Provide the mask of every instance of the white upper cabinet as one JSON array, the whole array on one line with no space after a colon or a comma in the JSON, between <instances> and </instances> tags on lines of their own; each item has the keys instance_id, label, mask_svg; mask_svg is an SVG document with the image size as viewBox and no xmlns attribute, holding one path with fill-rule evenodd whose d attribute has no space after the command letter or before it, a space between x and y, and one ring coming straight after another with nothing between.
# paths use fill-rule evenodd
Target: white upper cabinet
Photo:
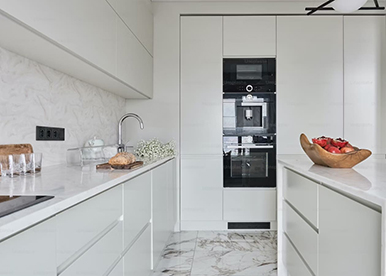
<instances>
[{"instance_id":1,"label":"white upper cabinet","mask_svg":"<svg viewBox=\"0 0 386 276\"><path fill-rule=\"evenodd\" d=\"M138 41L134 35L123 22L119 21L117 25L118 32L117 41L117 77L129 84L139 91L150 97L153 95L153 58L148 52Z\"/></svg>"},{"instance_id":2,"label":"white upper cabinet","mask_svg":"<svg viewBox=\"0 0 386 276\"><path fill-rule=\"evenodd\" d=\"M276 16L224 16L224 56L276 56Z\"/></svg>"},{"instance_id":3,"label":"white upper cabinet","mask_svg":"<svg viewBox=\"0 0 386 276\"><path fill-rule=\"evenodd\" d=\"M222 155L222 17L182 17L181 20L181 155L197 154L212 155Z\"/></svg>"},{"instance_id":4,"label":"white upper cabinet","mask_svg":"<svg viewBox=\"0 0 386 276\"><path fill-rule=\"evenodd\" d=\"M303 17L286 16L277 18L277 72L278 154L301 154L302 150L299 141L300 134L305 133L309 138L324 135L336 137L342 137L343 133L343 21L341 16Z\"/></svg>"},{"instance_id":5,"label":"white upper cabinet","mask_svg":"<svg viewBox=\"0 0 386 276\"><path fill-rule=\"evenodd\" d=\"M112 1L111 5L105 0L70 0L66 1L54 0L19 1L7 0L0 0L0 10L4 12L0 18L2 25L8 25L3 29L13 29L0 37L0 46L19 54L111 92L126 98L151 98L153 73L152 58L152 40L153 34L152 27L153 23L151 11L145 11L145 0L141 0L142 4L131 1L124 1L131 4L130 8L125 6L121 1ZM113 8L113 3L117 8L122 8L123 14L118 14ZM138 16L128 16L127 10ZM26 45L36 48L32 49L22 45Z\"/></svg>"},{"instance_id":6,"label":"white upper cabinet","mask_svg":"<svg viewBox=\"0 0 386 276\"><path fill-rule=\"evenodd\" d=\"M386 78L382 74L382 62L386 62L383 57L386 48L385 33L385 17L379 16L348 16L344 18L344 66L345 70L344 75L345 84L344 91L345 97L344 136L355 146L368 148L375 153L382 153L382 123L383 119L381 111L382 98L382 81Z\"/></svg>"},{"instance_id":7,"label":"white upper cabinet","mask_svg":"<svg viewBox=\"0 0 386 276\"><path fill-rule=\"evenodd\" d=\"M151 4L150 0L107 0L111 5L120 17L139 40L143 44L147 50L152 56L153 52L153 17Z\"/></svg>"},{"instance_id":8,"label":"white upper cabinet","mask_svg":"<svg viewBox=\"0 0 386 276\"><path fill-rule=\"evenodd\" d=\"M38 0L34 1L22 0L18 1L0 0L0 8L51 39L91 62L102 69L113 74L116 74L116 28L117 16L106 1L98 0L68 0L64 1L56 0Z\"/></svg>"}]
</instances>

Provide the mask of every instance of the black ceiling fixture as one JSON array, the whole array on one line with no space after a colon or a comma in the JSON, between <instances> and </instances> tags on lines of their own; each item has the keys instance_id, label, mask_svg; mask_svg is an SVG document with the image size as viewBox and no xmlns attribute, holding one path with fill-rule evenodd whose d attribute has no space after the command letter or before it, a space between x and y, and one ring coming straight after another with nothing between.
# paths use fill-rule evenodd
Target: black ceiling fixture
<instances>
[{"instance_id":1,"label":"black ceiling fixture","mask_svg":"<svg viewBox=\"0 0 386 276\"><path fill-rule=\"evenodd\" d=\"M336 0L329 0L317 7L306 7L305 10L308 11L307 15L311 15L318 11L333 10L335 10L331 7L325 7L328 5L335 1ZM362 7L358 10L385 10L385 7L380 7L378 0L374 0L374 7Z\"/></svg>"}]
</instances>

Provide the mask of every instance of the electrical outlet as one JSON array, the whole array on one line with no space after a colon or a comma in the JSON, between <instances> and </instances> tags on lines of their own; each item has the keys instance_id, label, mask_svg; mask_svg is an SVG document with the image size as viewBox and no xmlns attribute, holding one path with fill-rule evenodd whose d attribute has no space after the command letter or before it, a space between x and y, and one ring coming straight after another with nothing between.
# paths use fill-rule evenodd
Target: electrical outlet
<instances>
[{"instance_id":1,"label":"electrical outlet","mask_svg":"<svg viewBox=\"0 0 386 276\"><path fill-rule=\"evenodd\" d=\"M65 129L63 128L50 127L40 126L36 126L36 140L39 141L64 141L65 139Z\"/></svg>"}]
</instances>

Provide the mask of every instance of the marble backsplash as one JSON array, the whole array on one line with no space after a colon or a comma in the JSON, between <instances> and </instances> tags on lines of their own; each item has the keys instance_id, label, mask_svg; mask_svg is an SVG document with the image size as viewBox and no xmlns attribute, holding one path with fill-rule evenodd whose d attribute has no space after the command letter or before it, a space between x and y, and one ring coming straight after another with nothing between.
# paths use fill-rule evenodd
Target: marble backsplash
<instances>
[{"instance_id":1,"label":"marble backsplash","mask_svg":"<svg viewBox=\"0 0 386 276\"><path fill-rule=\"evenodd\" d=\"M104 140L106 144L117 143L117 126L119 118L125 113L125 99L33 61L0 48L0 144L8 144L29 143L33 145L34 151L43 153L43 166L66 164L66 149L81 146L89 139L96 135ZM36 125L45 126L64 127L66 132L65 141L36 141Z\"/></svg>"}]
</instances>

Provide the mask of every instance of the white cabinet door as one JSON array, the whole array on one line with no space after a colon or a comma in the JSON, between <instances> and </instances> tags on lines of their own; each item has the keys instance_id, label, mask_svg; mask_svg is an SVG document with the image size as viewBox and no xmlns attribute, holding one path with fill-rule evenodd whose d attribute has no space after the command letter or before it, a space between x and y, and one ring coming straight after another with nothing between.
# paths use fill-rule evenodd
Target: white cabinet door
<instances>
[{"instance_id":1,"label":"white cabinet door","mask_svg":"<svg viewBox=\"0 0 386 276\"><path fill-rule=\"evenodd\" d=\"M320 190L320 218L319 241L319 276L376 276L381 275L381 213L374 210L364 205L335 192L321 185Z\"/></svg>"},{"instance_id":2,"label":"white cabinet door","mask_svg":"<svg viewBox=\"0 0 386 276\"><path fill-rule=\"evenodd\" d=\"M0 275L19 276L57 276L55 254L56 250L55 241L55 218L43 222L27 230L0 243Z\"/></svg>"},{"instance_id":3,"label":"white cabinet door","mask_svg":"<svg viewBox=\"0 0 386 276\"><path fill-rule=\"evenodd\" d=\"M323 135L337 137L342 137L343 133L343 18L338 16L308 17L279 16L277 20L277 90L278 154L298 154L302 153L299 141L300 134L304 133L310 137L314 137Z\"/></svg>"},{"instance_id":4,"label":"white cabinet door","mask_svg":"<svg viewBox=\"0 0 386 276\"><path fill-rule=\"evenodd\" d=\"M67 276L88 275L93 276L106 275L110 268L118 259L123 250L122 242L123 238L122 229L123 226L121 221L116 226L105 235L88 250L82 255L73 263L65 270L59 275L63 276Z\"/></svg>"},{"instance_id":5,"label":"white cabinet door","mask_svg":"<svg viewBox=\"0 0 386 276\"><path fill-rule=\"evenodd\" d=\"M276 221L277 208L276 199L277 198L276 189L267 189L227 188L224 191L224 220L231 222L245 222L249 221L254 222L267 222Z\"/></svg>"},{"instance_id":6,"label":"white cabinet door","mask_svg":"<svg viewBox=\"0 0 386 276\"><path fill-rule=\"evenodd\" d=\"M172 166L173 162L168 162L152 171L152 219L153 263L155 267L170 236L174 229L174 225L173 216L174 210L169 208L172 207L169 203L175 201L173 191L171 188L173 179L172 178L173 168Z\"/></svg>"},{"instance_id":7,"label":"white cabinet door","mask_svg":"<svg viewBox=\"0 0 386 276\"><path fill-rule=\"evenodd\" d=\"M181 220L190 221L222 221L223 203L223 172L222 168L223 160L222 156L217 157L207 156L200 156L196 157L181 157Z\"/></svg>"},{"instance_id":8,"label":"white cabinet door","mask_svg":"<svg viewBox=\"0 0 386 276\"><path fill-rule=\"evenodd\" d=\"M118 221L122 214L122 186L120 185L100 194L81 203L61 213L56 216L57 232L56 231L57 254L57 265L60 266L85 246L93 240L106 229Z\"/></svg>"},{"instance_id":9,"label":"white cabinet door","mask_svg":"<svg viewBox=\"0 0 386 276\"><path fill-rule=\"evenodd\" d=\"M151 216L151 173L149 172L130 180L124 184L124 207L123 211L124 215L124 249L128 246L146 225L150 222Z\"/></svg>"},{"instance_id":10,"label":"white cabinet door","mask_svg":"<svg viewBox=\"0 0 386 276\"><path fill-rule=\"evenodd\" d=\"M122 21L118 21L117 26L117 77L130 85L138 91L150 97L153 95L153 58L133 34Z\"/></svg>"},{"instance_id":11,"label":"white cabinet door","mask_svg":"<svg viewBox=\"0 0 386 276\"><path fill-rule=\"evenodd\" d=\"M153 18L151 2L147 0L132 0L128 1L124 0L107 0L111 5L120 17L125 23L144 46L151 55L153 54Z\"/></svg>"},{"instance_id":12,"label":"white cabinet door","mask_svg":"<svg viewBox=\"0 0 386 276\"><path fill-rule=\"evenodd\" d=\"M382 74L383 53L386 49L385 32L385 17L373 16L345 16L344 21L344 81L345 79L344 96L345 105L344 114L344 136L354 145L370 149L374 153L382 153L382 130L384 130L384 125L381 111L382 101L382 82L385 77Z\"/></svg>"},{"instance_id":13,"label":"white cabinet door","mask_svg":"<svg viewBox=\"0 0 386 276\"><path fill-rule=\"evenodd\" d=\"M124 276L149 276L151 271L151 229L152 228L148 227L124 256Z\"/></svg>"},{"instance_id":14,"label":"white cabinet door","mask_svg":"<svg viewBox=\"0 0 386 276\"><path fill-rule=\"evenodd\" d=\"M224 56L276 56L276 16L224 16Z\"/></svg>"},{"instance_id":15,"label":"white cabinet door","mask_svg":"<svg viewBox=\"0 0 386 276\"><path fill-rule=\"evenodd\" d=\"M181 20L181 154L186 155L191 154L222 155L222 17L182 17Z\"/></svg>"},{"instance_id":16,"label":"white cabinet door","mask_svg":"<svg viewBox=\"0 0 386 276\"><path fill-rule=\"evenodd\" d=\"M103 0L68 0L64 1L58 0L38 0L34 1L22 0L15 1L11 0L0 0L0 8L24 23L67 48L73 52L115 76L116 70L116 26L118 18L107 2Z\"/></svg>"}]
</instances>

